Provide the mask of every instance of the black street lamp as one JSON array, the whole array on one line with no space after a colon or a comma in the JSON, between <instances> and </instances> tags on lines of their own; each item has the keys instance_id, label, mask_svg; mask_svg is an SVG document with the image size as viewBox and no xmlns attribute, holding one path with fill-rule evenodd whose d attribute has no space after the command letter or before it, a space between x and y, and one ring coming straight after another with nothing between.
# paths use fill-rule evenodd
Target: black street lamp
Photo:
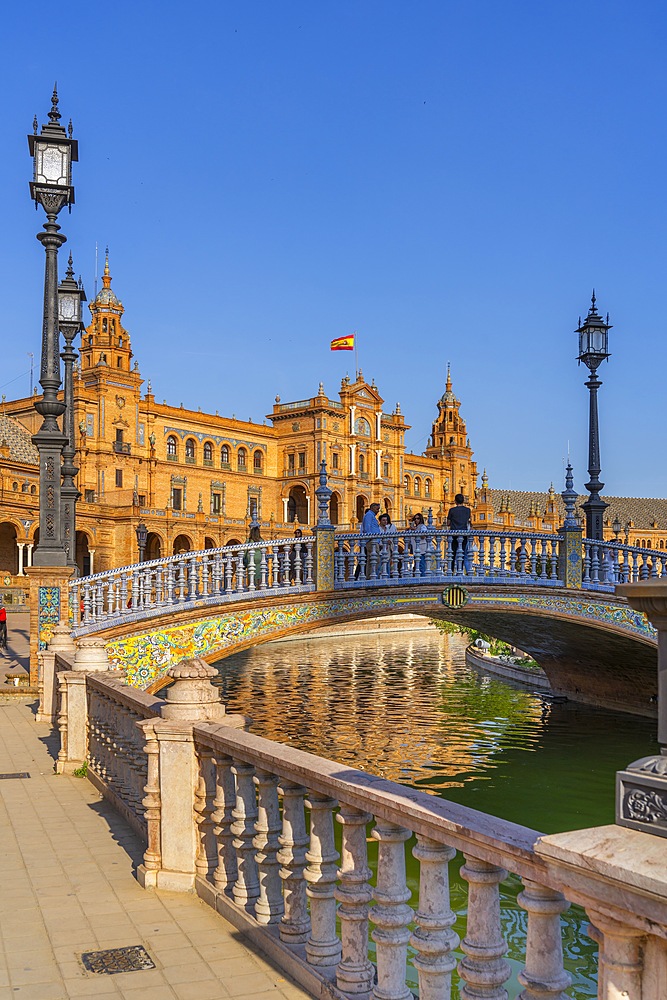
<instances>
[{"instance_id":1,"label":"black street lamp","mask_svg":"<svg viewBox=\"0 0 667 1000\"><path fill-rule=\"evenodd\" d=\"M74 464L76 452L74 420L73 368L77 355L73 345L74 337L83 329L82 312L82 303L86 301L86 297L81 280L75 281L71 254L70 252L66 277L58 286L58 307L59 327L65 339L65 347L60 356L64 363L64 396L66 407L63 418L63 431L67 439L62 451L61 521L62 539L67 555L67 564L76 567L76 503L81 496L73 480L79 470Z\"/></svg>"},{"instance_id":2,"label":"black street lamp","mask_svg":"<svg viewBox=\"0 0 667 1000\"><path fill-rule=\"evenodd\" d=\"M609 358L608 346L609 316L605 321L597 312L595 294L593 290L590 309L583 324L579 320L579 326L576 331L579 337L579 348L578 363L584 362L591 374L585 384L589 389L590 394L589 407L589 455L588 464L589 482L584 485L589 492L589 499L582 505L586 518L586 537L596 540L603 540L603 515L607 505L599 495L605 484L599 480L600 467L600 457L597 391L602 384L597 375L597 370L602 361Z\"/></svg>"},{"instance_id":3,"label":"black street lamp","mask_svg":"<svg viewBox=\"0 0 667 1000\"><path fill-rule=\"evenodd\" d=\"M40 472L39 497L40 528L39 543L34 553L33 564L37 566L66 566L68 559L63 539L61 509L61 453L67 437L58 427L58 418L65 412L66 402L57 398L60 385L59 331L57 286L58 282L57 251L66 240L56 220L63 207L74 203L74 190L71 184L71 163L78 160L78 144L72 137L71 121L67 133L61 125L57 91L54 87L48 123L43 125L38 136L36 115L32 135L28 135L29 149L34 161L34 171L30 191L36 205L45 209L47 220L37 238L42 244L46 252L42 341L41 348L40 383L43 390L42 398L35 402L35 408L43 418L42 426L32 439L38 451Z\"/></svg>"},{"instance_id":4,"label":"black street lamp","mask_svg":"<svg viewBox=\"0 0 667 1000\"><path fill-rule=\"evenodd\" d=\"M143 562L145 557L145 552L147 541L147 537L148 533L146 525L141 521L136 528L136 534L139 556L139 563Z\"/></svg>"},{"instance_id":5,"label":"black street lamp","mask_svg":"<svg viewBox=\"0 0 667 1000\"><path fill-rule=\"evenodd\" d=\"M615 537L615 541L619 542L618 541L620 533L622 529L622 525L617 514L612 525L612 529L614 533Z\"/></svg>"}]
</instances>

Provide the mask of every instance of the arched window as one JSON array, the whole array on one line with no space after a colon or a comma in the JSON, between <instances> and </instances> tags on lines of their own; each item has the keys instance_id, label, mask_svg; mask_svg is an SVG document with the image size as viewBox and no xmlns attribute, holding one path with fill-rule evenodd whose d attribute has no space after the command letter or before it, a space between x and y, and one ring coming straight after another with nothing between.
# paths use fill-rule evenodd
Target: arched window
<instances>
[{"instance_id":1,"label":"arched window","mask_svg":"<svg viewBox=\"0 0 667 1000\"><path fill-rule=\"evenodd\" d=\"M177 458L177 442L175 437L172 435L167 438L167 457L173 459Z\"/></svg>"},{"instance_id":2,"label":"arched window","mask_svg":"<svg viewBox=\"0 0 667 1000\"><path fill-rule=\"evenodd\" d=\"M104 318L102 322L102 329L104 333L108 333L108 323L106 318Z\"/></svg>"},{"instance_id":3,"label":"arched window","mask_svg":"<svg viewBox=\"0 0 667 1000\"><path fill-rule=\"evenodd\" d=\"M253 468L256 473L261 473L263 468L263 455L261 450L255 450L253 457Z\"/></svg>"},{"instance_id":4,"label":"arched window","mask_svg":"<svg viewBox=\"0 0 667 1000\"><path fill-rule=\"evenodd\" d=\"M212 462L213 454L213 447L211 442L205 442L203 448L203 458L205 462Z\"/></svg>"},{"instance_id":5,"label":"arched window","mask_svg":"<svg viewBox=\"0 0 667 1000\"><path fill-rule=\"evenodd\" d=\"M31 485L30 489L30 493L33 495L37 494L36 493L36 487L35 485Z\"/></svg>"},{"instance_id":6,"label":"arched window","mask_svg":"<svg viewBox=\"0 0 667 1000\"><path fill-rule=\"evenodd\" d=\"M121 335L118 339L118 347L121 348L123 347L123 339Z\"/></svg>"},{"instance_id":7,"label":"arched window","mask_svg":"<svg viewBox=\"0 0 667 1000\"><path fill-rule=\"evenodd\" d=\"M406 492L410 492L410 487L411 485L410 478L407 474L404 478L404 488Z\"/></svg>"},{"instance_id":8,"label":"arched window","mask_svg":"<svg viewBox=\"0 0 667 1000\"><path fill-rule=\"evenodd\" d=\"M426 497L430 497L431 495L431 483L430 479L426 479L424 483L424 496Z\"/></svg>"},{"instance_id":9,"label":"arched window","mask_svg":"<svg viewBox=\"0 0 667 1000\"><path fill-rule=\"evenodd\" d=\"M122 357L118 357L117 360L117 366L118 368L122 368Z\"/></svg>"},{"instance_id":10,"label":"arched window","mask_svg":"<svg viewBox=\"0 0 667 1000\"><path fill-rule=\"evenodd\" d=\"M414 481L414 495L418 497L421 493L421 479L417 476Z\"/></svg>"},{"instance_id":11,"label":"arched window","mask_svg":"<svg viewBox=\"0 0 667 1000\"><path fill-rule=\"evenodd\" d=\"M247 452L245 448L239 448L237 455L237 467L239 471L245 471L247 467Z\"/></svg>"},{"instance_id":12,"label":"arched window","mask_svg":"<svg viewBox=\"0 0 667 1000\"><path fill-rule=\"evenodd\" d=\"M360 452L358 456L358 472L362 475L365 471L365 458L364 454Z\"/></svg>"},{"instance_id":13,"label":"arched window","mask_svg":"<svg viewBox=\"0 0 667 1000\"><path fill-rule=\"evenodd\" d=\"M229 446L223 445L221 448L221 462L223 466L228 466L230 461L230 451Z\"/></svg>"},{"instance_id":14,"label":"arched window","mask_svg":"<svg viewBox=\"0 0 667 1000\"><path fill-rule=\"evenodd\" d=\"M194 463L195 459L195 440L191 438L186 440L185 447L185 452L186 462Z\"/></svg>"}]
</instances>

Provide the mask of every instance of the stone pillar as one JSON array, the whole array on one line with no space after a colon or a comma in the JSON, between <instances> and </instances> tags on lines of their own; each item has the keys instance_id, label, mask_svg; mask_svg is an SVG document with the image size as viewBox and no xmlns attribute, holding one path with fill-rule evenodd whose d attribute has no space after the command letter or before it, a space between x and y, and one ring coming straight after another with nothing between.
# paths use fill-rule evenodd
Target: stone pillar
<instances>
[{"instance_id":1,"label":"stone pillar","mask_svg":"<svg viewBox=\"0 0 667 1000\"><path fill-rule=\"evenodd\" d=\"M18 554L18 575L20 576L24 575L24 566L23 559L24 549L25 543L21 542L17 542Z\"/></svg>"},{"instance_id":2,"label":"stone pillar","mask_svg":"<svg viewBox=\"0 0 667 1000\"><path fill-rule=\"evenodd\" d=\"M138 881L146 888L154 888L188 892L194 888L198 847L198 833L194 810L195 797L199 778L193 732L194 723L207 721L223 722L224 706L220 701L219 690L210 683L217 670L198 658L182 660L171 667L167 675L174 680L166 691L166 700L161 709L161 720L153 722L151 739L156 738L158 747L159 792L151 789L152 797L159 797L160 807L159 851L154 843L151 860L157 866L149 869L143 864L138 871Z\"/></svg>"},{"instance_id":3,"label":"stone pillar","mask_svg":"<svg viewBox=\"0 0 667 1000\"><path fill-rule=\"evenodd\" d=\"M94 568L94 562L95 548L89 548L89 554L90 562L89 575L93 575L95 571Z\"/></svg>"},{"instance_id":4,"label":"stone pillar","mask_svg":"<svg viewBox=\"0 0 667 1000\"><path fill-rule=\"evenodd\" d=\"M616 824L667 837L667 579L618 585L615 594L625 597L632 608L644 613L658 632L658 740L661 750L659 755L644 757L628 765L624 771L616 772Z\"/></svg>"},{"instance_id":5,"label":"stone pillar","mask_svg":"<svg viewBox=\"0 0 667 1000\"><path fill-rule=\"evenodd\" d=\"M646 996L642 989L643 969L643 953L646 936L641 930L623 925L602 914L589 910L588 915L591 920L589 927L589 935L599 944L598 973L599 977L598 994L601 1000L608 1000L642 998Z\"/></svg>"},{"instance_id":6,"label":"stone pillar","mask_svg":"<svg viewBox=\"0 0 667 1000\"><path fill-rule=\"evenodd\" d=\"M332 491L327 486L326 464L323 460L320 467L319 486L315 492L318 503L318 520L315 529L316 540L315 579L317 592L334 590L334 545L335 527L331 523L329 517L329 505Z\"/></svg>"},{"instance_id":7,"label":"stone pillar","mask_svg":"<svg viewBox=\"0 0 667 1000\"><path fill-rule=\"evenodd\" d=\"M30 592L29 597L30 623L30 686L37 686L39 674L38 652L46 649L55 627L61 620L69 621L68 582L74 572L72 567L66 566L57 567L39 566L31 567L24 570L29 579Z\"/></svg>"},{"instance_id":8,"label":"stone pillar","mask_svg":"<svg viewBox=\"0 0 667 1000\"><path fill-rule=\"evenodd\" d=\"M32 555L34 546L33 542L26 543L27 549L27 553L26 568L33 565L32 559Z\"/></svg>"},{"instance_id":9,"label":"stone pillar","mask_svg":"<svg viewBox=\"0 0 667 1000\"><path fill-rule=\"evenodd\" d=\"M56 668L55 663L57 652L68 659L73 660L76 648L68 623L61 621L54 629L47 649L38 652L39 681L38 685L39 703L35 721L54 724L56 715L57 695Z\"/></svg>"},{"instance_id":10,"label":"stone pillar","mask_svg":"<svg viewBox=\"0 0 667 1000\"><path fill-rule=\"evenodd\" d=\"M84 637L78 641L71 671L63 671L58 675L61 704L58 722L61 733L61 747L56 766L56 773L71 773L84 765L88 755L88 711L86 677L88 673L108 671L109 663L104 640Z\"/></svg>"},{"instance_id":11,"label":"stone pillar","mask_svg":"<svg viewBox=\"0 0 667 1000\"><path fill-rule=\"evenodd\" d=\"M581 589L582 583L582 528L564 525L559 531L563 539L559 544L559 577L567 588Z\"/></svg>"}]
</instances>

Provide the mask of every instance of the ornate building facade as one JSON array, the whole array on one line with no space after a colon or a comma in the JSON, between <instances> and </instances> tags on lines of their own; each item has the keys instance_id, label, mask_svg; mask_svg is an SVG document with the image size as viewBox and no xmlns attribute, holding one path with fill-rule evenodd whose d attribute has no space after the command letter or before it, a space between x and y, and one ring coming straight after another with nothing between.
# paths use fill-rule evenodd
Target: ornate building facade
<instances>
[{"instance_id":1,"label":"ornate building facade","mask_svg":"<svg viewBox=\"0 0 667 1000\"><path fill-rule=\"evenodd\" d=\"M107 257L100 292L90 305L91 322L82 335L74 391L79 500L77 514L77 563L82 575L138 561L137 528L141 522L149 530L145 558L242 542L252 516L260 521L263 538L284 537L314 524L320 462L326 460L332 492L331 517L339 530L355 531L369 502L378 501L400 527L419 510L440 526L457 492L462 492L473 508L473 526L556 532L563 519L562 499L552 486L546 493L491 490L484 472L479 487L476 463L449 370L425 453L418 455L405 450L407 424L398 404L389 412L377 386L358 373L354 382L344 377L335 400L326 395L322 383L312 397L285 403L278 398L262 424L159 403L134 360L131 337L124 323L124 307L113 290ZM38 536L39 459L31 438L40 424L32 396L3 403L0 412L0 585L8 599L25 591L25 576ZM662 549L667 547L667 500L606 497L605 537Z\"/></svg>"},{"instance_id":2,"label":"ornate building facade","mask_svg":"<svg viewBox=\"0 0 667 1000\"><path fill-rule=\"evenodd\" d=\"M134 356L130 334L124 323L124 307L114 291L107 257L100 291L90 305L91 322L82 335L74 391L79 500L77 514L77 561L82 574L137 561L136 527L143 521L148 530L146 558L244 541L251 516L261 521L263 537L283 537L314 523L320 461L326 460L332 494L331 517L340 530L356 530L366 507L376 499L398 524L417 511L429 512L440 525L457 491L474 500L478 473L449 371L426 452L419 456L405 450L405 433L409 428L398 404L389 413L377 386L358 373L354 382L344 377L335 400L327 396L321 383L314 396L289 403L277 399L263 424L158 403ZM40 426L32 397L5 402L0 429L0 573L15 578L29 564L38 529L38 457L30 439Z\"/></svg>"}]
</instances>

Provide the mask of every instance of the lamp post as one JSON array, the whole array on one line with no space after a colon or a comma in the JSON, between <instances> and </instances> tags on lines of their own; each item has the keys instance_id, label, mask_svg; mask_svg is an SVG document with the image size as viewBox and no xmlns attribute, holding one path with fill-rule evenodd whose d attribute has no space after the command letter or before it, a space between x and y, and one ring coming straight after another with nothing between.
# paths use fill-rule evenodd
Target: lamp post
<instances>
[{"instance_id":1,"label":"lamp post","mask_svg":"<svg viewBox=\"0 0 667 1000\"><path fill-rule=\"evenodd\" d=\"M140 563L144 561L148 533L146 525L141 521L136 528L136 534L139 556L139 561Z\"/></svg>"},{"instance_id":2,"label":"lamp post","mask_svg":"<svg viewBox=\"0 0 667 1000\"><path fill-rule=\"evenodd\" d=\"M59 327L65 339L65 347L60 356L64 363L64 398L66 406L63 418L63 431L67 439L62 450L61 520L62 528L62 538L67 556L67 564L76 567L76 503L81 496L73 480L79 468L74 465L76 450L74 421L73 366L77 356L73 344L74 337L82 328L82 303L87 300L80 278L78 284L75 278L70 253L66 277L58 286L58 305Z\"/></svg>"},{"instance_id":3,"label":"lamp post","mask_svg":"<svg viewBox=\"0 0 667 1000\"><path fill-rule=\"evenodd\" d=\"M612 525L612 529L614 533L615 539L618 543L619 536L622 529L622 525L617 514Z\"/></svg>"},{"instance_id":4,"label":"lamp post","mask_svg":"<svg viewBox=\"0 0 667 1000\"><path fill-rule=\"evenodd\" d=\"M586 518L586 537L596 540L603 540L603 515L607 505L599 495L605 484L599 480L600 465L599 427L598 422L597 391L602 384L597 375L597 370L602 361L609 358L608 345L608 331L611 327L608 321L608 314L606 322L598 313L595 294L593 290L590 307L584 323L579 322L579 326L576 331L579 337L579 348L578 363L584 362L591 374L585 384L589 389L589 451L588 466L589 482L585 484L589 494L588 500L582 505Z\"/></svg>"},{"instance_id":5,"label":"lamp post","mask_svg":"<svg viewBox=\"0 0 667 1000\"><path fill-rule=\"evenodd\" d=\"M78 160L78 144L72 137L71 122L67 133L60 123L57 92L54 87L48 123L43 125L38 136L36 115L32 135L28 135L29 150L33 158L34 171L30 191L37 208L40 204L47 214L43 232L36 234L46 253L40 379L43 391L42 398L35 402L35 408L43 418L42 426L32 439L38 451L40 473L39 496L40 530L39 543L34 553L33 565L59 567L67 565L68 559L63 539L61 511L61 453L67 437L58 427L58 418L65 412L66 402L57 398L61 382L60 374L57 275L58 248L66 241L56 220L63 207L74 203L74 190L71 184L71 163Z\"/></svg>"}]
</instances>

